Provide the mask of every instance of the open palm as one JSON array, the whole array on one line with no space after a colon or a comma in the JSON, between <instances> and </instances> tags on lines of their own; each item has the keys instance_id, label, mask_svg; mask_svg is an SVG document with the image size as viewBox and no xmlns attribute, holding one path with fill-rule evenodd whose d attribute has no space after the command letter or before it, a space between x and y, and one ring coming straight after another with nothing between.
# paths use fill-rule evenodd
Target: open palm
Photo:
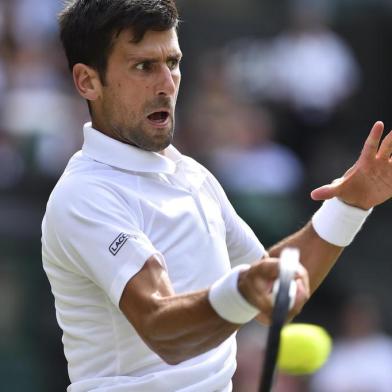
<instances>
[{"instance_id":1,"label":"open palm","mask_svg":"<svg viewBox=\"0 0 392 392\"><path fill-rule=\"evenodd\" d=\"M368 209L383 203L392 197L392 132L391 130L381 142L382 135L384 130L384 125L381 121L377 121L374 125L365 143L359 158L353 166L340 178L334 181L330 185L325 185L312 191L311 196L314 200L325 200L333 197L337 197L346 203L364 209Z\"/></svg>"}]
</instances>

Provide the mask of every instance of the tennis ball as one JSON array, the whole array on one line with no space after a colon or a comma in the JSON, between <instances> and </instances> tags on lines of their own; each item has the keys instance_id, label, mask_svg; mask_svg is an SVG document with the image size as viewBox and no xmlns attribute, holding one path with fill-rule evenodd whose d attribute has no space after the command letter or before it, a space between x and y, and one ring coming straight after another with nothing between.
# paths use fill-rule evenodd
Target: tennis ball
<instances>
[{"instance_id":1,"label":"tennis ball","mask_svg":"<svg viewBox=\"0 0 392 392\"><path fill-rule=\"evenodd\" d=\"M296 375L305 374L310 374L316 371L324 365L330 353L332 344L332 340L326 330L319 326L311 324L292 323L284 326L281 332L281 339L277 363L279 370L285 373Z\"/></svg>"}]
</instances>

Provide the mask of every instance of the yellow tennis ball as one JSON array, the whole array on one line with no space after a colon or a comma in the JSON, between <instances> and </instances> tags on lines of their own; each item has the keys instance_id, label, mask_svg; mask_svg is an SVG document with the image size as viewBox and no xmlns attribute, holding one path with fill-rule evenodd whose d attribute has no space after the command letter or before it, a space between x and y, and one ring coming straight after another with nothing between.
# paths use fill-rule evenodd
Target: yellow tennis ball
<instances>
[{"instance_id":1,"label":"yellow tennis ball","mask_svg":"<svg viewBox=\"0 0 392 392\"><path fill-rule=\"evenodd\" d=\"M329 334L321 327L316 325L310 324L293 323L283 327L281 334L281 340L277 365L280 371L285 373L298 375L303 374L309 374L314 372L324 365L330 353L332 345L332 340Z\"/></svg>"}]
</instances>

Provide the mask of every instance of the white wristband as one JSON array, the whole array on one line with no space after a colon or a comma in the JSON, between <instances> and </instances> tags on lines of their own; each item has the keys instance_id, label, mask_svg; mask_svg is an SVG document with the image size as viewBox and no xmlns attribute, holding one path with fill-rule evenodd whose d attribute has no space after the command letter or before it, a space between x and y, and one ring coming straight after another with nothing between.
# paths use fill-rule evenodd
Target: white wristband
<instances>
[{"instance_id":1,"label":"white wristband","mask_svg":"<svg viewBox=\"0 0 392 392\"><path fill-rule=\"evenodd\" d=\"M251 266L243 264L235 267L212 285L209 291L208 298L211 305L218 315L222 318L232 323L239 324L247 323L260 313L260 310L249 303L238 290L238 277L240 272L249 269Z\"/></svg>"},{"instance_id":2,"label":"white wristband","mask_svg":"<svg viewBox=\"0 0 392 392\"><path fill-rule=\"evenodd\" d=\"M312 223L315 230L320 237L331 244L342 247L349 245L361 228L366 219L373 209L365 210L348 205L337 198L331 198L333 199L326 200L320 208L314 215L312 219Z\"/></svg>"}]
</instances>

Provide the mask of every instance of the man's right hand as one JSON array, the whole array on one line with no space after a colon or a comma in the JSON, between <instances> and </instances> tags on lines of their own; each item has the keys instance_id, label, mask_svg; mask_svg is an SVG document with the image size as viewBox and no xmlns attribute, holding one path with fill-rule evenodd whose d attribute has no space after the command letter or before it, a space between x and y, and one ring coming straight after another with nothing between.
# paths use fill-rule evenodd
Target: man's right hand
<instances>
[{"instance_id":1,"label":"man's right hand","mask_svg":"<svg viewBox=\"0 0 392 392\"><path fill-rule=\"evenodd\" d=\"M273 297L272 290L274 282L279 276L279 258L267 257L253 264L249 270L242 271L239 276L238 283L238 289L245 299L254 306L260 309L260 313L257 317L257 320L266 325L270 325L273 306ZM310 296L309 280L307 271L300 263L294 278L297 284L297 290L294 305L290 310L288 317L290 320L299 313Z\"/></svg>"}]
</instances>

